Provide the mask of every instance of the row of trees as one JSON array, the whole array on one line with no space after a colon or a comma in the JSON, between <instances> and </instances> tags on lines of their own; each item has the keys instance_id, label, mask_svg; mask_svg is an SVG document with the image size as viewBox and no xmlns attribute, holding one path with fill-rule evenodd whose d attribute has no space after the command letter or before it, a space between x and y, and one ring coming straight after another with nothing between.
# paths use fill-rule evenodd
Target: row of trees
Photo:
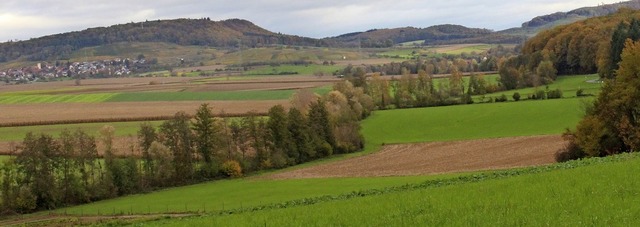
<instances>
[{"instance_id":1,"label":"row of trees","mask_svg":"<svg viewBox=\"0 0 640 227\"><path fill-rule=\"evenodd\" d=\"M430 74L449 74L453 73L454 69L459 72L477 72L498 71L500 64L505 61L514 53L511 51L501 51L496 49L505 49L503 47L495 48L487 54L478 54L465 56L455 55L445 55L442 57L432 57L424 59L420 58L408 61L387 63L379 65L368 65L356 66L350 65L337 73L347 76L352 76L359 68L363 68L366 73L380 73L384 75L401 75L407 73L416 74L420 71L424 71Z\"/></svg>"},{"instance_id":2,"label":"row of trees","mask_svg":"<svg viewBox=\"0 0 640 227\"><path fill-rule=\"evenodd\" d=\"M430 74L423 70L418 71L417 75L411 75L406 71L398 78L393 77L389 78L382 77L379 73L374 73L370 78L366 75L364 69L358 68L353 76L347 77L353 86L363 89L364 93L370 97L375 109L406 108L437 106L473 103L471 95L482 95L495 92L500 89L497 84L493 84L486 80L482 74L479 75L473 74L469 77L468 82L464 80L461 72L454 68L453 73L447 79L435 80Z\"/></svg>"},{"instance_id":3,"label":"row of trees","mask_svg":"<svg viewBox=\"0 0 640 227\"><path fill-rule=\"evenodd\" d=\"M373 108L361 89L354 88L347 83L338 83L335 90L323 97L319 97L308 91L298 92L293 101L293 106L288 110L279 105L271 108L266 118L253 114L237 119L214 118L209 107L204 103L192 117L181 111L171 119L164 122L157 128L148 123L141 124L137 137L139 141L128 144L130 151L123 151L116 148L115 128L108 126L103 127L97 138L81 130L74 131L64 130L57 139L50 135L28 133L16 151L16 156L3 164L0 187L2 210L5 214L31 212L36 210L51 209L167 187L194 183L219 178L240 176L244 173L260 170L285 167L341 153L355 152L363 148L364 140L359 131L359 120L367 116ZM122 156L128 152L139 156Z\"/></svg>"}]
</instances>

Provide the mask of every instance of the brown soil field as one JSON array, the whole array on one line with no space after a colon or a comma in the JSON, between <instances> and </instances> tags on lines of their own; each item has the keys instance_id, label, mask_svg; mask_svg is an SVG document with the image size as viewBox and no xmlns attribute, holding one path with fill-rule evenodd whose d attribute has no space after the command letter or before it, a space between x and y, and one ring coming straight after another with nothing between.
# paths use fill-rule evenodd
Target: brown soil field
<instances>
[{"instance_id":1,"label":"brown soil field","mask_svg":"<svg viewBox=\"0 0 640 227\"><path fill-rule=\"evenodd\" d=\"M501 169L549 164L555 162L554 156L556 152L564 147L566 143L558 134L549 136L536 136L445 142L438 142L415 144L387 145L383 147L381 151L372 154L280 173L264 176L270 179L315 178L340 177L366 177L389 176L418 175Z\"/></svg>"},{"instance_id":2,"label":"brown soil field","mask_svg":"<svg viewBox=\"0 0 640 227\"><path fill-rule=\"evenodd\" d=\"M36 90L49 90L75 88L81 89L101 87L102 88L117 87L141 85L147 85L154 81L162 81L168 84L181 83L186 83L189 81L201 79L204 77L161 77L129 77L125 78L90 79L81 80L81 86L76 86L75 81L71 80L62 81L44 82L16 85L0 85L0 92L10 92Z\"/></svg>"},{"instance_id":3,"label":"brown soil field","mask_svg":"<svg viewBox=\"0 0 640 227\"><path fill-rule=\"evenodd\" d=\"M168 116L173 116L176 112L183 111L189 114L194 114L198 107L204 103L208 103L214 113L219 113L223 111L228 114L242 114L252 111L263 113L273 106L279 104L288 108L290 105L289 100L279 100L257 101L191 101L169 102L122 102L100 103L57 103L35 104L10 104L1 106L2 112L0 116L0 123L37 122L66 121L72 121L80 119L86 120L121 119Z\"/></svg>"}]
</instances>

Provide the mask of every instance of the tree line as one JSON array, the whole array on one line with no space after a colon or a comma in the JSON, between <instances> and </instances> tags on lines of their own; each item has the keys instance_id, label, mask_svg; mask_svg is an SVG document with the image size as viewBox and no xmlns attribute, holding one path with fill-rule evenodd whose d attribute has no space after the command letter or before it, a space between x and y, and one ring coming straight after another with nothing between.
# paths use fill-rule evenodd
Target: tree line
<instances>
[{"instance_id":1,"label":"tree line","mask_svg":"<svg viewBox=\"0 0 640 227\"><path fill-rule=\"evenodd\" d=\"M616 13L608 16L592 18L567 25L544 31L527 41L522 48L522 54L516 57L512 57L500 64L500 81L506 89L536 86L551 83L557 75L600 73L601 78L611 78L616 70L620 54L627 38L637 40L640 35L640 11L622 8Z\"/></svg>"},{"instance_id":2,"label":"tree line","mask_svg":"<svg viewBox=\"0 0 640 227\"><path fill-rule=\"evenodd\" d=\"M416 74L420 71L424 71L429 74L451 74L455 68L459 72L479 72L498 71L500 64L516 54L515 48L506 48L500 45L490 49L485 53L463 53L459 55L447 54L442 54L436 57L417 57L416 59L399 62L394 62L376 65L361 65L359 66L349 65L336 73L346 76L352 76L358 68L362 68L367 73L379 73L383 75L401 75L405 73Z\"/></svg>"},{"instance_id":3,"label":"tree line","mask_svg":"<svg viewBox=\"0 0 640 227\"><path fill-rule=\"evenodd\" d=\"M165 121L157 128L148 123L142 123L137 134L137 142L128 143L129 151L118 151L115 145L115 127L103 126L97 138L80 129L75 131L65 130L56 138L46 133L28 133L15 151L15 155L3 164L1 170L2 178L0 184L2 214L28 213L35 211L85 203L129 194L146 192L162 188L196 183L216 179L241 176L255 171L282 168L338 154L354 152L364 148L364 139L360 132L359 120L369 115L372 110L368 96L359 88L355 88L346 82L335 84L335 89L322 97L305 90L297 93L292 100L292 108L286 109L280 105L272 107L266 117L249 114L241 118L230 119L214 117L208 104L203 104L192 118L183 112L179 112L171 119ZM120 155L127 152L140 153L140 157Z\"/></svg>"}]
</instances>

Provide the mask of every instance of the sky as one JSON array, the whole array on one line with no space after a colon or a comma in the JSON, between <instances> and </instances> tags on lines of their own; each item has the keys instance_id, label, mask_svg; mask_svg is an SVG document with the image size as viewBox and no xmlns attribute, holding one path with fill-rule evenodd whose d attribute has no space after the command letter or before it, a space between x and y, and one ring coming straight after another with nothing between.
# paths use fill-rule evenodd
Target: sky
<instances>
[{"instance_id":1,"label":"sky","mask_svg":"<svg viewBox=\"0 0 640 227\"><path fill-rule=\"evenodd\" d=\"M496 31L519 26L533 17L588 6L594 6L619 2L620 0L485 0L330 0L215 0L211 1L193 0L171 1L167 0L111 0L107 1L97 0L1 0L0 5L0 43L12 40L25 40L42 36L81 30L93 27L101 27L148 20L207 17L215 21L235 18L246 19L265 29L275 32L317 38L331 37L347 33L374 29L412 26L421 28L441 24L457 24L469 27L491 29Z\"/></svg>"}]
</instances>

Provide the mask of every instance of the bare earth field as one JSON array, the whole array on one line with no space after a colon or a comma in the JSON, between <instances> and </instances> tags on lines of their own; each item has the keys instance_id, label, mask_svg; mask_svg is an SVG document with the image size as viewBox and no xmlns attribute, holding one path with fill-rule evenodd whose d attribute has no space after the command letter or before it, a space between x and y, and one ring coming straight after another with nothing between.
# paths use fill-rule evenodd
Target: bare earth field
<instances>
[{"instance_id":1,"label":"bare earth field","mask_svg":"<svg viewBox=\"0 0 640 227\"><path fill-rule=\"evenodd\" d=\"M134 118L173 116L176 112L183 111L189 114L194 114L198 107L204 103L208 103L216 115L222 111L227 114L242 114L252 111L260 113L265 113L269 108L279 104L288 108L290 105L289 100L277 100L257 101L251 100L249 101L191 101L169 102L120 102L98 103L56 103L34 104L14 104L1 106L2 112L0 116L0 123L65 121L71 121L80 119L87 120Z\"/></svg>"},{"instance_id":2,"label":"bare earth field","mask_svg":"<svg viewBox=\"0 0 640 227\"><path fill-rule=\"evenodd\" d=\"M345 177L368 177L414 175L419 175L501 169L548 164L555 162L554 154L566 144L558 134L548 136L537 136L443 142L438 142L414 144L388 145L383 147L381 151L368 155L275 174L265 176L265 178L276 179L310 178Z\"/></svg>"}]
</instances>

